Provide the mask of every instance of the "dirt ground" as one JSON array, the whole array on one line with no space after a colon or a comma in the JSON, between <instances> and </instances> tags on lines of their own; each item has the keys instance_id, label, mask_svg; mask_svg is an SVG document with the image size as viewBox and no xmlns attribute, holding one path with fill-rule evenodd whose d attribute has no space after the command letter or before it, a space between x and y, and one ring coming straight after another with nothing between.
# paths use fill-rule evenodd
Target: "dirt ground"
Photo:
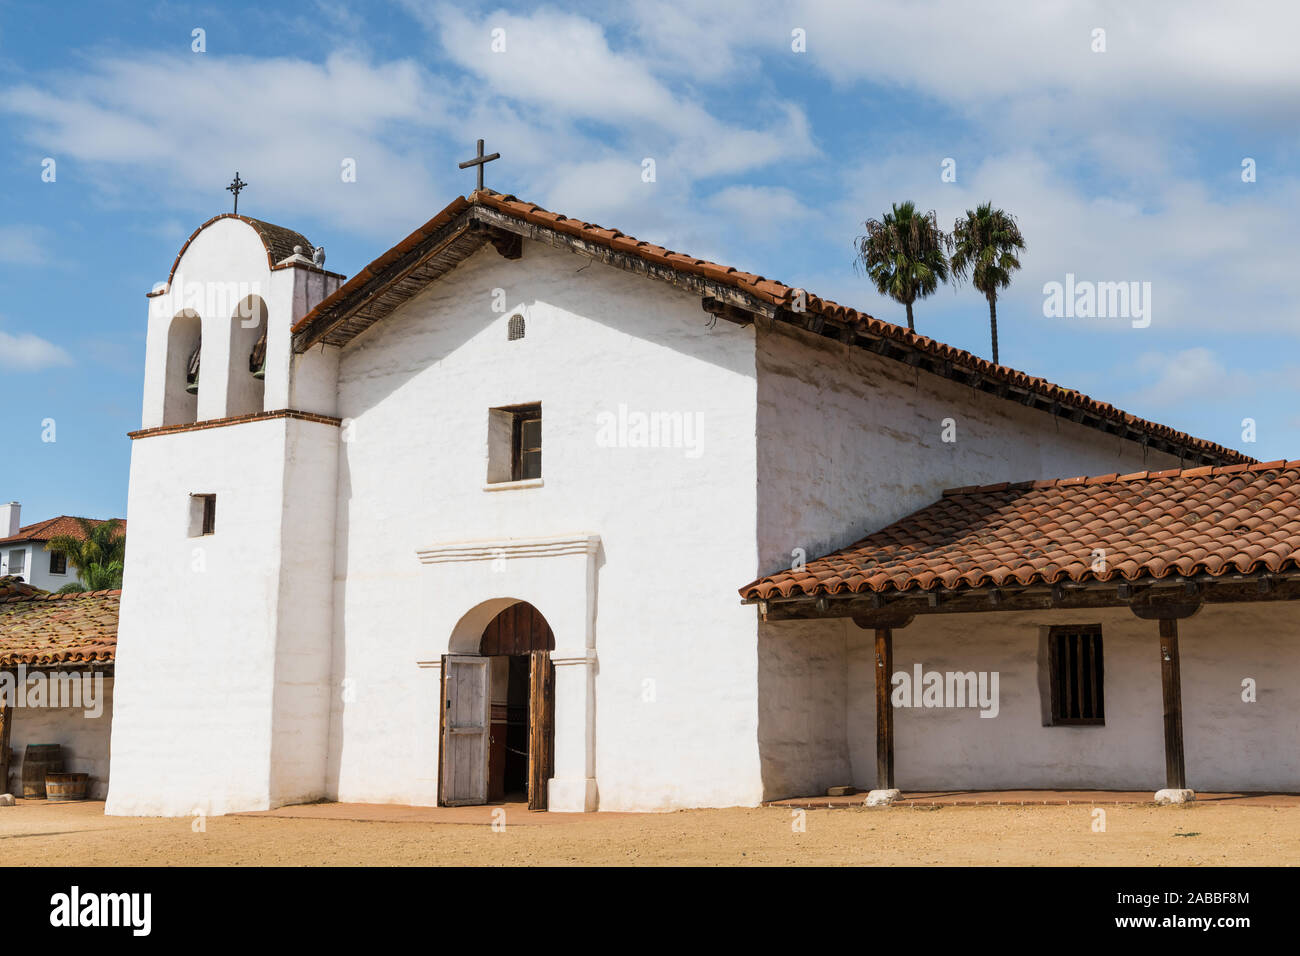
<instances>
[{"instance_id":1,"label":"dirt ground","mask_svg":"<svg viewBox=\"0 0 1300 956\"><path fill-rule=\"evenodd\" d=\"M519 805L504 808L505 828L492 829L492 808L440 809L327 804L205 819L200 833L193 819L105 817L102 802L62 804L20 800L18 807L0 808L0 865L313 865L971 865L1292 865L1300 863L1300 808L1203 804L1169 807L1133 805L1104 807L1104 832L1093 832L1099 820L1090 806L967 806L817 809L802 811L784 807L685 811L657 814L530 814Z\"/></svg>"}]
</instances>

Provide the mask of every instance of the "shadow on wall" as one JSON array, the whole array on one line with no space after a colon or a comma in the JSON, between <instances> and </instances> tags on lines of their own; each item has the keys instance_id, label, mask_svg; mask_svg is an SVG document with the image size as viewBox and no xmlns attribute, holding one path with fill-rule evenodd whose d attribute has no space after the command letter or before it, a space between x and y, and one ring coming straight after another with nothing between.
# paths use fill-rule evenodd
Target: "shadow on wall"
<instances>
[{"instance_id":1,"label":"shadow on wall","mask_svg":"<svg viewBox=\"0 0 1300 956\"><path fill-rule=\"evenodd\" d=\"M824 794L829 787L854 782L846 725L848 666L846 629L854 625L838 620L760 623L758 630L758 738L763 800Z\"/></svg>"}]
</instances>

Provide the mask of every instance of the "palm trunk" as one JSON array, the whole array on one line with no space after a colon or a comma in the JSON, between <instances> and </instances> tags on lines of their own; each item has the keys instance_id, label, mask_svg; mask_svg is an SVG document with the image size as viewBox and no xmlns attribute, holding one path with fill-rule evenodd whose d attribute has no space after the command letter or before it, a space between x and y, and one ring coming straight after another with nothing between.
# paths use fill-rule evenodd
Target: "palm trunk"
<instances>
[{"instance_id":1,"label":"palm trunk","mask_svg":"<svg viewBox=\"0 0 1300 956\"><path fill-rule=\"evenodd\" d=\"M915 332L913 317L913 309L912 302L905 303L906 309L906 314L908 329Z\"/></svg>"},{"instance_id":2,"label":"palm trunk","mask_svg":"<svg viewBox=\"0 0 1300 956\"><path fill-rule=\"evenodd\" d=\"M996 308L996 297L991 295L988 298L990 310L990 317L992 348L992 361L995 365L999 363L998 336Z\"/></svg>"}]
</instances>

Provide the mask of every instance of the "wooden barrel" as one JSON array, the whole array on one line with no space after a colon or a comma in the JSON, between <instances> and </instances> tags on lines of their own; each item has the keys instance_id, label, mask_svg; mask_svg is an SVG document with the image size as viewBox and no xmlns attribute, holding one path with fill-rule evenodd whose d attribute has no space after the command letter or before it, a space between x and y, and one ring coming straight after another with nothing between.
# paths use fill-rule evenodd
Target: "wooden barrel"
<instances>
[{"instance_id":1,"label":"wooden barrel","mask_svg":"<svg viewBox=\"0 0 1300 956\"><path fill-rule=\"evenodd\" d=\"M69 772L46 772L46 787L47 797L50 802L66 802L86 799L89 779L89 773Z\"/></svg>"},{"instance_id":2,"label":"wooden barrel","mask_svg":"<svg viewBox=\"0 0 1300 956\"><path fill-rule=\"evenodd\" d=\"M22 788L22 796L26 799L46 799L46 774L51 771L62 771L62 763L61 744L29 744L26 748L21 772Z\"/></svg>"}]
</instances>

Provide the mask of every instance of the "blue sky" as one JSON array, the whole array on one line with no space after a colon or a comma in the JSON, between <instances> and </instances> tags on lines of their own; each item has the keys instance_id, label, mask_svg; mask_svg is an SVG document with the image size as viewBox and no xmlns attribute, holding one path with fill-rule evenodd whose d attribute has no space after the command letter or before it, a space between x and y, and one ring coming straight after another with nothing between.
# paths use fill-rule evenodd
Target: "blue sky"
<instances>
[{"instance_id":1,"label":"blue sky","mask_svg":"<svg viewBox=\"0 0 1300 956\"><path fill-rule=\"evenodd\" d=\"M945 224L984 199L1017 214L1028 244L1023 269L998 306L1002 362L1263 459L1300 458L1300 318L1294 224L1300 205L1300 60L1291 48L1300 19L1292 4L895 2L849 4L712 2L703 13L682 2L508 7L492 4L61 4L0 3L0 380L7 405L0 419L1 500L21 500L25 524L55 514L124 514L132 428L139 427L146 299L194 227L230 206L225 187L237 169L249 184L240 211L299 230L327 250L329 268L351 274L474 184L456 165L481 137L504 157L488 167L488 184L563 213L776 278L901 324L903 308L877 294L853 266L852 239L892 202L911 198ZM1044 317L1044 284L1069 275L1095 282L1151 282L1151 321ZM969 287L944 288L915 306L917 330L988 357L988 308ZM343 160L356 160L357 182L341 180ZM1242 441L1244 418L1256 421L1256 442ZM655 159L655 182L642 182L643 159ZM955 160L956 182L942 181L943 160ZM1254 160L1255 182L1242 181L1244 159ZM45 159L55 160L55 181L42 181ZM195 29L204 30L205 52L193 51Z\"/></svg>"}]
</instances>

